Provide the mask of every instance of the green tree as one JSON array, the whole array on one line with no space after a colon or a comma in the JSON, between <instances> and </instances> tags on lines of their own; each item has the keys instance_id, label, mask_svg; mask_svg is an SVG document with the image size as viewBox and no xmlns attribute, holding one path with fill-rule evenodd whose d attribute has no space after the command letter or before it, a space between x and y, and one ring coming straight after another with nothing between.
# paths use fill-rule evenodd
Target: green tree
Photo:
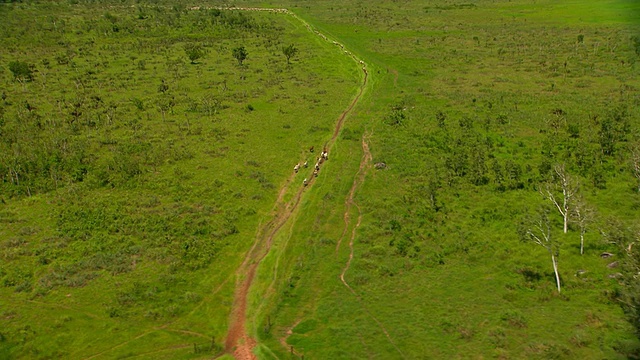
<instances>
[{"instance_id":1,"label":"green tree","mask_svg":"<svg viewBox=\"0 0 640 360\"><path fill-rule=\"evenodd\" d=\"M290 46L282 47L282 51L285 56L287 60L287 64L290 64L290 58L294 57L298 52L298 48L297 48L292 44L288 45Z\"/></svg>"},{"instance_id":2,"label":"green tree","mask_svg":"<svg viewBox=\"0 0 640 360\"><path fill-rule=\"evenodd\" d=\"M438 126L439 127L443 129L446 127L446 123L445 123L447 118L446 114L439 110L436 114L436 119Z\"/></svg>"},{"instance_id":3,"label":"green tree","mask_svg":"<svg viewBox=\"0 0 640 360\"><path fill-rule=\"evenodd\" d=\"M640 37L636 36L635 36L631 38L636 55L639 55L640 57Z\"/></svg>"},{"instance_id":4,"label":"green tree","mask_svg":"<svg viewBox=\"0 0 640 360\"><path fill-rule=\"evenodd\" d=\"M237 60L239 65L242 66L243 61L247 58L248 54L244 46L243 46L232 49L232 53L233 57Z\"/></svg>"},{"instance_id":5,"label":"green tree","mask_svg":"<svg viewBox=\"0 0 640 360\"><path fill-rule=\"evenodd\" d=\"M636 246L640 238L637 227L630 226L615 218L607 218L608 229L604 232L606 241L617 245L619 250L620 258L620 271L621 277L617 280L620 287L617 293L617 299L624 310L631 324L635 327L636 332L640 337L640 283L637 279L637 274L640 273L640 246Z\"/></svg>"},{"instance_id":6,"label":"green tree","mask_svg":"<svg viewBox=\"0 0 640 360\"><path fill-rule=\"evenodd\" d=\"M185 52L187 56L191 62L191 64L195 64L197 60L203 57L205 53L201 45L199 44L189 44L185 46Z\"/></svg>"},{"instance_id":7,"label":"green tree","mask_svg":"<svg viewBox=\"0 0 640 360\"><path fill-rule=\"evenodd\" d=\"M9 70L13 73L14 79L21 82L26 81L33 81L33 66L25 62L19 61L13 61L9 63Z\"/></svg>"}]
</instances>

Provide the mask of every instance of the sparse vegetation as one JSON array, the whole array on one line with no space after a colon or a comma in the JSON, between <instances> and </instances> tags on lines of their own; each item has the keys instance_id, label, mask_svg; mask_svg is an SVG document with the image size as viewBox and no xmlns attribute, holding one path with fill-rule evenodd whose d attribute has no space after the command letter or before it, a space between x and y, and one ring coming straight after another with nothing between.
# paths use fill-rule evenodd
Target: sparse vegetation
<instances>
[{"instance_id":1,"label":"sparse vegetation","mask_svg":"<svg viewBox=\"0 0 640 360\"><path fill-rule=\"evenodd\" d=\"M306 69L287 69L280 52L281 44L293 42L287 20L278 14L184 8L140 3L134 9L120 3L91 4L62 2L0 4L0 48L0 87L3 95L0 104L0 239L0 358L85 358L101 353L106 357L122 357L161 350L158 354L178 358L217 354L224 348L229 306L208 305L230 303L234 292L232 275L252 241L255 229L272 207L282 180L290 173L290 162L300 157L300 147L322 144L331 134L328 129L350 99L343 96L358 84L347 59L331 52L331 44L305 46L306 53L332 61L332 75L320 78L323 66L300 59ZM248 72L225 60L238 38L257 55ZM293 92L313 101L314 112L302 118L297 114L310 111L307 101L290 101ZM284 137L281 130L285 124L294 124ZM326 130L307 134L312 125Z\"/></svg>"},{"instance_id":2,"label":"sparse vegetation","mask_svg":"<svg viewBox=\"0 0 640 360\"><path fill-rule=\"evenodd\" d=\"M242 10L260 4L243 0L231 11L165 1L60 1L2 3L0 14L0 276L0 358L169 358L232 357L225 345L237 286L248 278L247 266L257 266L246 304L246 334L255 340L258 358L452 358L461 357L601 359L634 358L638 353L638 239L640 114L638 64L638 4L632 1L530 2L524 1L459 3L282 1L274 5L292 13ZM269 239L268 251L250 257L254 239ZM314 162L325 149L330 153L316 177L311 177Z\"/></svg>"}]
</instances>

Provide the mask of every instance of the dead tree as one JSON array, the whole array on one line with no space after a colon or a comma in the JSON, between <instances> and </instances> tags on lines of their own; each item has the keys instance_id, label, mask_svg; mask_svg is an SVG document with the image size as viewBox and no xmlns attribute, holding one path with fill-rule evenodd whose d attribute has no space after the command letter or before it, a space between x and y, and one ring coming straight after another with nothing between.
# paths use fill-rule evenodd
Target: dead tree
<instances>
[{"instance_id":1,"label":"dead tree","mask_svg":"<svg viewBox=\"0 0 640 360\"><path fill-rule=\"evenodd\" d=\"M594 210L585 203L584 199L578 198L575 202L572 212L572 220L578 225L580 232L580 254L582 255L584 252L584 236L588 229L588 227L592 222L595 216Z\"/></svg>"},{"instance_id":2,"label":"dead tree","mask_svg":"<svg viewBox=\"0 0 640 360\"><path fill-rule=\"evenodd\" d=\"M561 286L558 269L559 244L552 236L549 220L545 211L543 211L537 219L530 224L522 226L520 230L520 236L523 241L532 242L545 248L551 257L554 272L556 280L557 287L559 294L561 291Z\"/></svg>"},{"instance_id":3,"label":"dead tree","mask_svg":"<svg viewBox=\"0 0 640 360\"><path fill-rule=\"evenodd\" d=\"M541 194L552 202L562 216L563 218L563 232L567 234L568 228L568 223L573 203L573 197L577 194L578 188L577 184L569 175L566 171L564 164L559 164L554 167L554 183L545 185L544 189L540 189ZM562 198L561 203L556 197L555 193L556 188L562 192Z\"/></svg>"}]
</instances>

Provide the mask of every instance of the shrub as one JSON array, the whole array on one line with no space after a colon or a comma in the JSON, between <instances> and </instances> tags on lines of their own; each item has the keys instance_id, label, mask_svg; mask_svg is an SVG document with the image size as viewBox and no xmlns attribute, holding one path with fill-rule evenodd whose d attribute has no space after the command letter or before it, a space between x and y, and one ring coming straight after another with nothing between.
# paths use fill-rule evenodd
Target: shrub
<instances>
[{"instance_id":1,"label":"shrub","mask_svg":"<svg viewBox=\"0 0 640 360\"><path fill-rule=\"evenodd\" d=\"M9 63L9 69L13 74L14 80L23 81L33 81L33 66L25 62L19 61L14 61Z\"/></svg>"}]
</instances>

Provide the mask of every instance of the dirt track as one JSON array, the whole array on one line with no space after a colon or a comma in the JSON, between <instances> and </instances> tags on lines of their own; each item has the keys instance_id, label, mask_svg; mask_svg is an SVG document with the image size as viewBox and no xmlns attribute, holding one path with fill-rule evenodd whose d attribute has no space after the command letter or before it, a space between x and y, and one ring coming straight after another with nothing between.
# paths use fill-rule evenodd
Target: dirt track
<instances>
[{"instance_id":1,"label":"dirt track","mask_svg":"<svg viewBox=\"0 0 640 360\"><path fill-rule=\"evenodd\" d=\"M354 255L353 246L357 228L361 225L362 213L360 207L354 200L355 191L364 181L367 169L371 166L372 158L368 145L366 141L367 136L365 135L362 140L363 155L360 164L358 172L355 177L352 186L345 202L344 225L344 229L336 247L336 255L338 252L341 244L345 236L350 224L350 215L351 209L354 205L358 210L358 217L355 225L353 226L349 242L349 249L350 251L348 259L340 275L340 279L343 284L356 298L360 305L365 311L377 324L387 339L402 357L405 358L405 356L395 343L387 330L381 322L371 313L362 300L362 299L349 284L345 279L345 274L349 269Z\"/></svg>"},{"instance_id":2,"label":"dirt track","mask_svg":"<svg viewBox=\"0 0 640 360\"><path fill-rule=\"evenodd\" d=\"M239 360L251 360L256 358L252 351L257 342L247 334L245 327L247 304L247 297L254 279L258 265L269 252L274 238L278 232L287 222L297 207L299 203L305 188L293 180L296 174L292 174L281 188L274 207L273 219L259 228L254 242L236 273L237 277L236 288L232 310L229 331L225 343L225 351ZM326 148L330 151L338 136L346 118L360 99L367 83L368 73L364 62L356 58L352 53L345 50L345 54L360 64L364 75L362 83L356 96L349 105L338 118L335 127L331 140L326 144ZM325 40L329 41L327 37L315 30L306 22L287 10L283 9L234 8L234 10L255 11L269 11L291 15L300 21L311 31ZM300 186L295 195L287 204L283 203L284 194L288 192L292 186ZM310 174L307 188L312 186L315 178ZM333 40L334 44L344 49L344 45Z\"/></svg>"}]
</instances>

